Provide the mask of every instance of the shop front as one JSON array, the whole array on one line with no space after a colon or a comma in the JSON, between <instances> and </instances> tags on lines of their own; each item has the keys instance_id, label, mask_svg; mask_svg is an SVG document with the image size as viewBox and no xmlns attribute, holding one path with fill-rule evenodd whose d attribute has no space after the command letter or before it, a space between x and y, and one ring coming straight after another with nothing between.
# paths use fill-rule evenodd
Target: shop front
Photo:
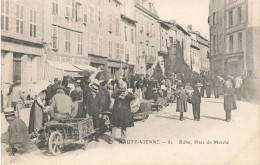
<instances>
[{"instance_id":1,"label":"shop front","mask_svg":"<svg viewBox=\"0 0 260 165\"><path fill-rule=\"evenodd\" d=\"M117 60L108 59L107 63L108 69L108 71L112 73L114 76L114 78L119 78L119 77L124 75L123 70L123 65L121 61Z\"/></svg>"},{"instance_id":2,"label":"shop front","mask_svg":"<svg viewBox=\"0 0 260 165\"><path fill-rule=\"evenodd\" d=\"M43 54L45 55L44 68L44 80L53 82L54 78L57 78L62 81L63 77L68 75L74 77L79 76L79 72L83 70L87 67L88 67L94 70L96 68L94 68L89 65L90 63L89 59L88 58L78 57L67 56L63 55L53 54Z\"/></svg>"},{"instance_id":3,"label":"shop front","mask_svg":"<svg viewBox=\"0 0 260 165\"><path fill-rule=\"evenodd\" d=\"M92 54L88 54L88 57L90 61L90 66L94 67L100 70L106 70L107 66L107 57L99 56Z\"/></svg>"}]
</instances>

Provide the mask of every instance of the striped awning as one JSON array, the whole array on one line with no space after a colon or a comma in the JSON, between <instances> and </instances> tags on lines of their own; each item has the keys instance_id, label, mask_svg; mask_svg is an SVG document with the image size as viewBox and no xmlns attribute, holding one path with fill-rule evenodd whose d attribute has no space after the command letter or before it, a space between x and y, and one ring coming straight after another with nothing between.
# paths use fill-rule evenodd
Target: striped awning
<instances>
[{"instance_id":1,"label":"striped awning","mask_svg":"<svg viewBox=\"0 0 260 165\"><path fill-rule=\"evenodd\" d=\"M100 70L96 68L89 65L74 64L73 64L73 66L81 70L85 70L90 71L96 73L98 73Z\"/></svg>"},{"instance_id":2,"label":"striped awning","mask_svg":"<svg viewBox=\"0 0 260 165\"><path fill-rule=\"evenodd\" d=\"M69 75L73 77L79 77L80 75L78 74L81 70L73 66L72 64L63 62L55 61L51 61L47 60L45 63L44 78L44 80L49 81L53 81L55 77L56 78L59 78L57 79L62 80L63 78L63 76L65 76Z\"/></svg>"}]
</instances>

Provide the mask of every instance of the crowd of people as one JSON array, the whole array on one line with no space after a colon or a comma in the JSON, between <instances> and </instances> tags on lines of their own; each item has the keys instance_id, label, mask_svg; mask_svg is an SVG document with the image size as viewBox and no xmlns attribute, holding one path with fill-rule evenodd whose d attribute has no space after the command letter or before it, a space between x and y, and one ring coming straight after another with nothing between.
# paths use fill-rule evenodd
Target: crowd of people
<instances>
[{"instance_id":1,"label":"crowd of people","mask_svg":"<svg viewBox=\"0 0 260 165\"><path fill-rule=\"evenodd\" d=\"M124 143L126 138L126 129L134 125L132 114L138 112L143 101L147 101L155 106L163 108L173 103L176 103L176 112L180 112L180 122L185 119L184 114L188 109L187 103L192 103L193 114L195 121L200 121L200 108L201 100L204 96L210 98L213 89L215 99L218 99L222 94L224 97L224 109L226 113L226 120L228 123L231 119L231 111L237 109L236 100L244 99L250 101L255 94L252 76L240 76L234 77L217 75L212 78L208 72L198 74L193 74L191 79L188 81L184 74L179 73L173 74L169 77L163 76L159 79L155 80L152 76L140 75L134 75L128 80L124 77L104 79L90 79L91 73L83 76L74 78L70 76L64 76L62 81L55 78L52 84L40 92L35 96L26 95L20 86L20 82L16 82L10 89L8 94L12 100L10 101L13 112L9 107L5 113L10 125L7 134L2 137L2 142L12 143L16 149L20 149L21 143L23 149L28 143L28 139L37 137L40 130L42 130L45 122L57 122L64 119L92 117L95 133L92 140L99 142L100 134L105 132L107 122L103 117L104 112L111 112L110 124L111 126L111 134L108 143L112 144L115 140L116 129L121 128L121 142ZM24 138L14 142L7 139L13 139L9 136L16 134L11 131L17 131L17 127L22 127L23 133L26 126L19 118L19 110L25 105L31 105L30 117L28 129L28 134L24 134Z\"/></svg>"}]
</instances>

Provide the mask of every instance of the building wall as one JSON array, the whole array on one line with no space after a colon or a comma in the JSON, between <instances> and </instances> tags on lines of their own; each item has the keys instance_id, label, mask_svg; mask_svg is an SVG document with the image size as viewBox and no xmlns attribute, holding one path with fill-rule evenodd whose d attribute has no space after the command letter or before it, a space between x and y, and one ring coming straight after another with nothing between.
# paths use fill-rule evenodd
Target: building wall
<instances>
[{"instance_id":1,"label":"building wall","mask_svg":"<svg viewBox=\"0 0 260 165\"><path fill-rule=\"evenodd\" d=\"M184 33L183 31L177 28L176 38L180 43L183 50L184 58L185 63L189 65L189 67L191 62L190 55L190 48L191 40L189 35Z\"/></svg>"},{"instance_id":2,"label":"building wall","mask_svg":"<svg viewBox=\"0 0 260 165\"><path fill-rule=\"evenodd\" d=\"M164 75L165 73L165 56L169 55L168 54L168 48L169 48L172 43L173 45L173 39L171 44L170 42L170 29L171 31L170 27L166 28L165 25L168 26L167 23L161 22L163 23L159 23L159 36L161 37L158 37L159 41L158 42L158 52L159 50L158 55L159 55L158 57L158 61L162 69Z\"/></svg>"},{"instance_id":3,"label":"building wall","mask_svg":"<svg viewBox=\"0 0 260 165\"><path fill-rule=\"evenodd\" d=\"M41 76L40 71L41 67L37 61L41 59L42 51L42 13L41 2L38 3L27 0L13 1L8 0L4 0L2 3L3 9L1 15L4 19L0 19L3 26L1 30L2 37L1 38L1 47L2 69L6 69L3 75L2 73L3 83L12 83L16 80L21 80L22 83L25 84L40 80ZM15 67L17 63L13 63L14 57L19 59L22 67ZM13 74L13 67L19 69L14 71L19 75L19 78ZM31 70L31 69L32 64L37 69ZM32 12L32 17L29 16ZM19 9L19 13L17 12ZM33 27L32 29L29 27Z\"/></svg>"},{"instance_id":4,"label":"building wall","mask_svg":"<svg viewBox=\"0 0 260 165\"><path fill-rule=\"evenodd\" d=\"M147 74L152 74L158 60L158 47L159 27L158 20L159 18L154 8L150 2L151 1L142 1L142 4L141 2L136 0L135 3L136 14L136 18L138 22L137 24L136 31L137 53L138 51L137 64L138 66L137 71L138 73ZM146 65L148 60L150 64Z\"/></svg>"},{"instance_id":5,"label":"building wall","mask_svg":"<svg viewBox=\"0 0 260 165\"><path fill-rule=\"evenodd\" d=\"M232 1L228 0L216 2L212 0L210 2L210 14L209 18L210 22L211 48L211 64L213 64L212 71L216 73L219 69L223 73L235 75L240 75L245 74L249 72L258 72L259 70L259 50L258 46L256 46L259 42L259 37L254 37L259 35L259 5L260 1L250 0L234 0ZM213 25L213 12L220 13L218 19L224 21L224 26L220 24ZM214 4L218 3L218 5Z\"/></svg>"},{"instance_id":6,"label":"building wall","mask_svg":"<svg viewBox=\"0 0 260 165\"><path fill-rule=\"evenodd\" d=\"M45 60L51 60L64 62L71 63L86 64L90 62L87 60L88 54L88 49L86 45L88 37L85 33L86 29L86 24L84 24L83 14L84 6L86 2L82 0L75 1L69 0L64 1L56 0L51 1L43 1L44 11L44 32L43 41L48 50L45 50ZM83 59L79 63L79 59Z\"/></svg>"},{"instance_id":7,"label":"building wall","mask_svg":"<svg viewBox=\"0 0 260 165\"><path fill-rule=\"evenodd\" d=\"M125 47L124 56L122 60L126 62L128 65L126 69L124 74L128 77L135 73L136 69L136 25L135 10L134 1L132 0L124 0L122 1L121 14L121 39L122 43L124 46Z\"/></svg>"},{"instance_id":8,"label":"building wall","mask_svg":"<svg viewBox=\"0 0 260 165\"><path fill-rule=\"evenodd\" d=\"M42 5L41 1L37 2L28 0L10 1L12 0L4 0L0 2L2 6L1 15L1 66L2 72L1 83L4 100L3 106L6 107L7 105L7 100L6 95L11 84L18 80L24 85L41 80L41 71L42 45L42 9Z\"/></svg>"},{"instance_id":9,"label":"building wall","mask_svg":"<svg viewBox=\"0 0 260 165\"><path fill-rule=\"evenodd\" d=\"M200 73L201 59L200 61L201 57L199 47L199 45L197 39L196 34L194 34L190 33L191 37L190 35L191 42L190 49L190 63L188 64L192 70L193 72Z\"/></svg>"},{"instance_id":10,"label":"building wall","mask_svg":"<svg viewBox=\"0 0 260 165\"><path fill-rule=\"evenodd\" d=\"M224 19L225 11L225 0L220 0L218 1L214 0L210 0L209 11L209 20L208 20L210 28L210 53L211 65L210 63L211 68L211 72L212 74L222 72L224 72L223 63L224 65L222 58L225 53L225 45L222 43L225 43L225 17Z\"/></svg>"}]
</instances>

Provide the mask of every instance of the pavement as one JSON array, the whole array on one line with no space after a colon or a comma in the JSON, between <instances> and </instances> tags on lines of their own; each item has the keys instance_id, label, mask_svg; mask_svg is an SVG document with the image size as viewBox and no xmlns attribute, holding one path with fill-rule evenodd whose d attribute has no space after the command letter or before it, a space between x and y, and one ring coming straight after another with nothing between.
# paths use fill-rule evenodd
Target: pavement
<instances>
[{"instance_id":1,"label":"pavement","mask_svg":"<svg viewBox=\"0 0 260 165\"><path fill-rule=\"evenodd\" d=\"M188 108L188 112L184 113L185 118L184 122L179 120L179 113L176 112L176 104L167 107L161 111L150 114L149 118L144 121L135 122L135 126L127 129L127 144L121 144L117 141L112 144L107 144L109 133L102 136L100 142L91 141L88 145L87 149L83 150L78 147L69 147L65 152L58 156L51 156L46 148L31 153L15 156L17 157L9 157L5 151L5 145L1 145L4 152L1 153L2 159L2 163L5 164L11 161L25 164L29 163L46 164L125 164L260 164L259 151L260 144L259 141L259 105L243 101L237 101L237 110L232 111L232 118L231 122L224 121L225 117L225 113L223 103L223 98L216 99L212 98L203 98L201 105L201 121L193 121L192 107L189 103ZM29 112L29 108L21 111L21 117L28 126ZM7 124L2 113L2 134L7 128ZM118 130L115 137L120 138L120 130Z\"/></svg>"}]
</instances>

